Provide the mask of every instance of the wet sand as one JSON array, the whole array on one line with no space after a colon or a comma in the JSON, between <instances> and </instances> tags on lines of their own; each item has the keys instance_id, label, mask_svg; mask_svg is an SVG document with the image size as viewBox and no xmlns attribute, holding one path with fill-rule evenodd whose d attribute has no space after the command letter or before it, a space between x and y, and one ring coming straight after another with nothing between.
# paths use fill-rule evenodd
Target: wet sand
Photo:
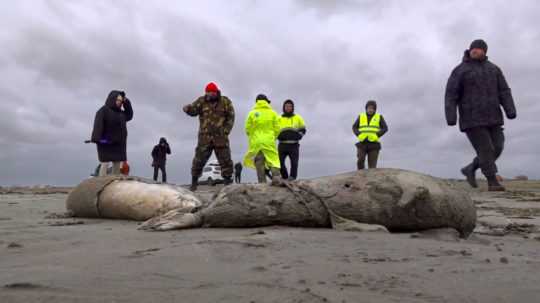
<instances>
[{"instance_id":1,"label":"wet sand","mask_svg":"<svg viewBox=\"0 0 540 303\"><path fill-rule=\"evenodd\" d=\"M478 206L479 223L475 233L468 240L459 240L453 231L395 234L340 232L328 229L313 229L278 227L250 229L199 229L165 232L145 232L136 230L139 223L119 220L63 218L65 193L37 194L23 192L0 195L0 302L525 302L538 302L540 295L540 182L506 182L511 191L504 193L489 193L477 190L470 192ZM210 188L202 188L210 195Z\"/></svg>"}]
</instances>

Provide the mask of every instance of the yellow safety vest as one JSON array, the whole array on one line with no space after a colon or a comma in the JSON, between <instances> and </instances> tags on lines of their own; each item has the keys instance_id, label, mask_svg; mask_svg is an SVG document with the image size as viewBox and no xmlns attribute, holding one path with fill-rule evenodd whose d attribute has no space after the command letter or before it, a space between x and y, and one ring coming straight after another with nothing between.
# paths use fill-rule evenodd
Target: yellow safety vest
<instances>
[{"instance_id":1,"label":"yellow safety vest","mask_svg":"<svg viewBox=\"0 0 540 303\"><path fill-rule=\"evenodd\" d=\"M359 129L360 133L358 139L361 143L367 140L370 142L379 142L379 138L378 133L380 130L380 121L381 115L376 113L371 119L368 124L368 117L366 113L362 113L359 117Z\"/></svg>"}]
</instances>

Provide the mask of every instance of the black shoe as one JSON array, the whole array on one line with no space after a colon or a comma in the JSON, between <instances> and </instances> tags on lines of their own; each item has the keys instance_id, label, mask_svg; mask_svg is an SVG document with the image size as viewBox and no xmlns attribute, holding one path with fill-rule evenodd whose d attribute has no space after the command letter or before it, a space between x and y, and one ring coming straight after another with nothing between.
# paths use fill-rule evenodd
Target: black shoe
<instances>
[{"instance_id":1,"label":"black shoe","mask_svg":"<svg viewBox=\"0 0 540 303\"><path fill-rule=\"evenodd\" d=\"M500 184L496 177L497 176L489 176L491 177L487 177L488 185L488 191L493 192L501 192L506 191L505 187Z\"/></svg>"},{"instance_id":2,"label":"black shoe","mask_svg":"<svg viewBox=\"0 0 540 303\"><path fill-rule=\"evenodd\" d=\"M461 169L462 174L465 176L467 181L471 187L475 188L479 187L478 186L475 175L475 171L470 165Z\"/></svg>"},{"instance_id":3,"label":"black shoe","mask_svg":"<svg viewBox=\"0 0 540 303\"><path fill-rule=\"evenodd\" d=\"M225 186L229 185L233 183L232 177L224 177L224 186Z\"/></svg>"},{"instance_id":4,"label":"black shoe","mask_svg":"<svg viewBox=\"0 0 540 303\"><path fill-rule=\"evenodd\" d=\"M198 179L200 178L196 177L192 177L192 182L190 188L191 191L195 192L197 190L198 184Z\"/></svg>"}]
</instances>

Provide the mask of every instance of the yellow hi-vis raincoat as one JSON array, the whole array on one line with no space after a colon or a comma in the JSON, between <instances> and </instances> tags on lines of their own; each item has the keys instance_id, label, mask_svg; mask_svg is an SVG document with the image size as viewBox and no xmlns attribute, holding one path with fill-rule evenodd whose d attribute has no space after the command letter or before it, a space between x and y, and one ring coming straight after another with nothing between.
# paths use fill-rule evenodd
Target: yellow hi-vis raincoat
<instances>
[{"instance_id":1,"label":"yellow hi-vis raincoat","mask_svg":"<svg viewBox=\"0 0 540 303\"><path fill-rule=\"evenodd\" d=\"M280 132L279 117L268 102L264 100L257 100L255 107L253 109L248 115L245 125L245 130L248 137L249 143L248 151L244 158L244 166L252 168L255 168L254 159L260 151L262 152L265 158L265 163L267 168L280 168L280 162L276 144L276 140Z\"/></svg>"}]
</instances>

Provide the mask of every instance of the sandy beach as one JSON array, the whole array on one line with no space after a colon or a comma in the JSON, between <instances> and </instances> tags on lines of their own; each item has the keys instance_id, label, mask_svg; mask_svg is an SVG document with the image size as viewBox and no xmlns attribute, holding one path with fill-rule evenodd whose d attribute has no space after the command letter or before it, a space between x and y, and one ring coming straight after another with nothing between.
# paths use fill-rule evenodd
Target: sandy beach
<instances>
[{"instance_id":1,"label":"sandy beach","mask_svg":"<svg viewBox=\"0 0 540 303\"><path fill-rule=\"evenodd\" d=\"M490 193L479 190L470 192L478 208L478 225L474 234L467 240L458 239L456 233L450 230L395 234L341 232L328 229L273 227L250 229L199 229L164 232L146 232L137 230L138 222L98 219L62 218L65 208L65 190L36 193L31 190L14 191L0 195L0 302L527 302L537 302L540 295L540 182L531 181L504 183L510 191L503 193ZM217 188L206 188L202 189L209 195Z\"/></svg>"}]
</instances>

